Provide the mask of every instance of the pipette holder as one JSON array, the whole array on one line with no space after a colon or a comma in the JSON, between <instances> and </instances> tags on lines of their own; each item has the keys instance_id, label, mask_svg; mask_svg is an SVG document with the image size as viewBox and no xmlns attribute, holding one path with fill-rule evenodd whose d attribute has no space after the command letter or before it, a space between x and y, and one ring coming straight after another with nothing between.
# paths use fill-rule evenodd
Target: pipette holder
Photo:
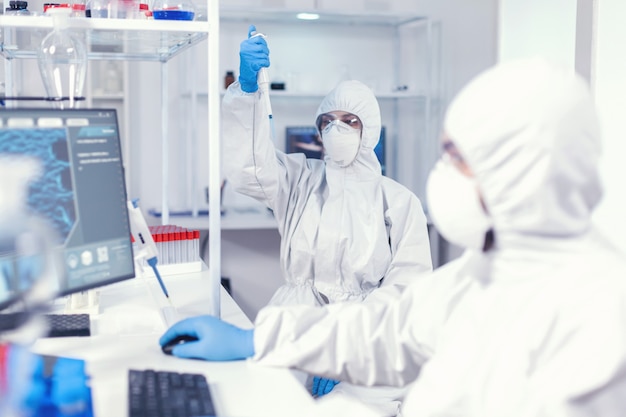
<instances>
[{"instance_id":1,"label":"pipette holder","mask_svg":"<svg viewBox=\"0 0 626 417\"><path fill-rule=\"evenodd\" d=\"M64 313L69 314L85 314L96 315L100 313L99 296L99 291L96 289L89 290L76 293L67 296Z\"/></svg>"}]
</instances>

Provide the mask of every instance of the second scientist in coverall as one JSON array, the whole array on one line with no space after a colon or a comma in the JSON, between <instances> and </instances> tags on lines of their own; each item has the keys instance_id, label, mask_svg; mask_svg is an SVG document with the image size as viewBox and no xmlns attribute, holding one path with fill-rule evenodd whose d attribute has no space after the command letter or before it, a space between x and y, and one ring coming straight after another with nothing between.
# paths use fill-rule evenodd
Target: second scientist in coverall
<instances>
[{"instance_id":1,"label":"second scientist in coverall","mask_svg":"<svg viewBox=\"0 0 626 417\"><path fill-rule=\"evenodd\" d=\"M377 100L369 88L357 81L347 81L340 84L324 98L313 120L320 131L325 150L325 160L308 159L302 154L286 154L274 147L268 113L257 86L257 73L261 67L269 65L269 52L263 37L243 40L240 51L241 65L239 81L229 86L222 103L223 156L225 176L236 191L259 200L273 210L281 237L280 263L286 283L273 295L269 305L297 305L317 306L346 301L383 302L396 300L408 284L433 270L426 219L419 199L405 187L381 174L381 167L373 150L380 137L381 117ZM396 388L382 388L369 389L341 382L333 389L379 403L389 410L388 415L396 415L400 390Z\"/></svg>"},{"instance_id":2,"label":"second scientist in coverall","mask_svg":"<svg viewBox=\"0 0 626 417\"><path fill-rule=\"evenodd\" d=\"M211 316L194 317L177 323L161 338L164 343L179 334L192 334L200 340L173 350L176 356L223 360L253 357L256 363L313 371L363 384L411 384L402 406L402 416L493 417L624 417L626 409L626 259L594 226L591 216L602 195L598 166L600 143L598 121L587 84L571 70L558 69L540 60L524 60L501 64L475 78L450 104L445 121L444 157L433 170L427 186L429 211L436 226L448 240L468 248L461 257L414 282L397 302L386 305L339 304L317 309L303 306L264 308L257 317L254 330L242 330Z\"/></svg>"}]
</instances>

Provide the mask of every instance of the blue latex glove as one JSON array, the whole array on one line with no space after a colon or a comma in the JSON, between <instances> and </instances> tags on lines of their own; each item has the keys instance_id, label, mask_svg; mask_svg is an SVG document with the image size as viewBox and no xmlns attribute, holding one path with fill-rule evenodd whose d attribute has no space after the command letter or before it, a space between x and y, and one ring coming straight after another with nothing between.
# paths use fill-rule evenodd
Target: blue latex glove
<instances>
[{"instance_id":1,"label":"blue latex glove","mask_svg":"<svg viewBox=\"0 0 626 417\"><path fill-rule=\"evenodd\" d=\"M36 413L36 411L45 399L46 393L46 384L43 376L44 370L44 365L42 357L31 352L28 347L13 344L9 345L7 357L7 378L10 383L7 399L13 409L19 410L27 415Z\"/></svg>"},{"instance_id":2,"label":"blue latex glove","mask_svg":"<svg viewBox=\"0 0 626 417\"><path fill-rule=\"evenodd\" d=\"M199 340L185 343L174 347L172 355L182 358L202 359L212 361L225 361L245 359L254 355L254 345L253 340L254 330L245 330L225 322L213 316L207 315L188 318L177 323L168 329L160 339L161 346L181 335L193 336Z\"/></svg>"},{"instance_id":3,"label":"blue latex glove","mask_svg":"<svg viewBox=\"0 0 626 417\"><path fill-rule=\"evenodd\" d=\"M91 393L85 372L85 364L83 360L61 357L57 358L52 370L51 375L47 375L44 357L30 352L28 348L17 345L11 345L8 355L8 379L10 383L10 390L9 394L10 408L20 411L19 415L39 417L93 417L93 410L91 400Z\"/></svg>"},{"instance_id":4,"label":"blue latex glove","mask_svg":"<svg viewBox=\"0 0 626 417\"><path fill-rule=\"evenodd\" d=\"M338 381L324 378L315 376L313 380L312 390L312 394L317 397L320 397L331 392L335 385L336 385L340 382Z\"/></svg>"},{"instance_id":5,"label":"blue latex glove","mask_svg":"<svg viewBox=\"0 0 626 417\"><path fill-rule=\"evenodd\" d=\"M239 82L243 91L249 93L258 91L257 75L261 67L270 67L269 54L269 50L266 42L264 38L260 36L251 38L252 34L256 31L256 27L250 24L248 32L248 38L240 43L240 61Z\"/></svg>"},{"instance_id":6,"label":"blue latex glove","mask_svg":"<svg viewBox=\"0 0 626 417\"><path fill-rule=\"evenodd\" d=\"M52 378L51 395L50 393L52 403L62 416L74 416L78 417L93 416L91 401L91 392L88 382L88 378L85 372L85 362L82 360L63 357L59 357L55 363Z\"/></svg>"}]
</instances>

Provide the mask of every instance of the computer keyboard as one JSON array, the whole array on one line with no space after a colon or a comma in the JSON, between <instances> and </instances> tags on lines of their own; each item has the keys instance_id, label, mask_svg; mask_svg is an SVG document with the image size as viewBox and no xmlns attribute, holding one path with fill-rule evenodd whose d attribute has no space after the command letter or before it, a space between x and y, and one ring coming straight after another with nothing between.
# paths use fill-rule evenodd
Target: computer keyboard
<instances>
[{"instance_id":1,"label":"computer keyboard","mask_svg":"<svg viewBox=\"0 0 626 417\"><path fill-rule=\"evenodd\" d=\"M47 314L44 316L48 319L49 327L48 337L82 336L90 336L91 333L90 328L90 318L88 314Z\"/></svg>"},{"instance_id":2,"label":"computer keyboard","mask_svg":"<svg viewBox=\"0 0 626 417\"><path fill-rule=\"evenodd\" d=\"M90 318L88 314L46 314L42 315L48 320L49 329L45 337L87 336L90 336ZM7 331L16 329L25 323L29 317L28 313L20 312L6 313L0 314L0 331Z\"/></svg>"},{"instance_id":3,"label":"computer keyboard","mask_svg":"<svg viewBox=\"0 0 626 417\"><path fill-rule=\"evenodd\" d=\"M204 375L189 373L181 373L165 371L145 370L130 370L128 375L129 417L193 417L216 416L208 383Z\"/></svg>"}]
</instances>

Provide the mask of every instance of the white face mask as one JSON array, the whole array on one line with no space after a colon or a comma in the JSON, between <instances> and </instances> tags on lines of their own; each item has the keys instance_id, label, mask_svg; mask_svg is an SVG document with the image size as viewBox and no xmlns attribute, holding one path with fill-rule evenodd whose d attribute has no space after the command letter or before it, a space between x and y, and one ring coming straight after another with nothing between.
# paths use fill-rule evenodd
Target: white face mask
<instances>
[{"instance_id":1,"label":"white face mask","mask_svg":"<svg viewBox=\"0 0 626 417\"><path fill-rule=\"evenodd\" d=\"M485 242L485 237L492 225L491 219L482 207L475 182L458 171L452 164L439 160L431 172L426 185L427 203L430 216L437 229L446 240L462 247L482 250Z\"/></svg>"},{"instance_id":2,"label":"white face mask","mask_svg":"<svg viewBox=\"0 0 626 417\"><path fill-rule=\"evenodd\" d=\"M360 130L353 128L338 120L333 120L322 132L322 139L325 152L330 158L334 162L341 167L345 167L349 165L355 160L360 146L361 136Z\"/></svg>"}]
</instances>

